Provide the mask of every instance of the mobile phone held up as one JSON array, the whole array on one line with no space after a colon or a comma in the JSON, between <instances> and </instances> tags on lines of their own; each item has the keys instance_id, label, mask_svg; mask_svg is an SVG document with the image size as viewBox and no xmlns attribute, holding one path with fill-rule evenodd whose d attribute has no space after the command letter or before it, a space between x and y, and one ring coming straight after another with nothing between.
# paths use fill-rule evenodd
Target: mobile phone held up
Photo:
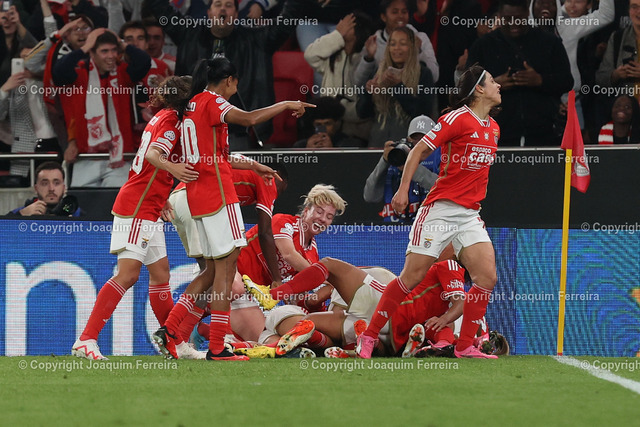
<instances>
[{"instance_id":1,"label":"mobile phone held up","mask_svg":"<svg viewBox=\"0 0 640 427\"><path fill-rule=\"evenodd\" d=\"M11 61L11 72L12 76L14 74L23 72L25 70L24 65L24 59L20 58L13 58Z\"/></svg>"}]
</instances>

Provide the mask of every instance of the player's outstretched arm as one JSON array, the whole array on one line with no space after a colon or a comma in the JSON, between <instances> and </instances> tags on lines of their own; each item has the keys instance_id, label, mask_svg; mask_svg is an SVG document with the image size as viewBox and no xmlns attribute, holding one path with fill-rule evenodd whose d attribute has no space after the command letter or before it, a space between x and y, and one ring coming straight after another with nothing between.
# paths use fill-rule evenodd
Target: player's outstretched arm
<instances>
[{"instance_id":1,"label":"player's outstretched arm","mask_svg":"<svg viewBox=\"0 0 640 427\"><path fill-rule=\"evenodd\" d=\"M408 193L411 181L421 161L427 158L433 150L425 143L420 142L410 151L404 166L400 185L392 200L392 207L396 213L403 213L408 203Z\"/></svg>"},{"instance_id":2,"label":"player's outstretched arm","mask_svg":"<svg viewBox=\"0 0 640 427\"><path fill-rule=\"evenodd\" d=\"M241 154L236 153L229 156L229 161L233 169L252 170L265 181L266 185L271 185L272 179L282 181L282 179L275 170L252 159Z\"/></svg>"},{"instance_id":3,"label":"player's outstretched arm","mask_svg":"<svg viewBox=\"0 0 640 427\"><path fill-rule=\"evenodd\" d=\"M301 117L305 112L305 108L314 108L315 105L300 101L282 101L267 107L248 112L237 108L233 108L226 114L225 119L226 123L231 123L247 127L256 125L267 121L279 114L288 110L293 110L292 115L297 118Z\"/></svg>"}]
</instances>

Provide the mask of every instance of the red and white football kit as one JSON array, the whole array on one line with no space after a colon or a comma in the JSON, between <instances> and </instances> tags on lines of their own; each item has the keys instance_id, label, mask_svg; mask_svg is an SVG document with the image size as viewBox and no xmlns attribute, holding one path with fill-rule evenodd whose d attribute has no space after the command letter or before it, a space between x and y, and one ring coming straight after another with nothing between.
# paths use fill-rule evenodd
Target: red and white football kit
<instances>
[{"instance_id":1,"label":"red and white football kit","mask_svg":"<svg viewBox=\"0 0 640 427\"><path fill-rule=\"evenodd\" d=\"M241 206L249 206L255 204L257 209L264 210L271 218L277 194L277 188L275 184L275 180L271 178L271 185L266 184L263 179L254 172L249 170L232 169L232 175L237 195ZM198 258L202 256L202 250L196 226L194 220L192 219L186 196L186 184L180 183L172 192L169 199L174 209L175 218L172 222L176 229L186 251L188 256L194 258Z\"/></svg>"},{"instance_id":2,"label":"red and white football kit","mask_svg":"<svg viewBox=\"0 0 640 427\"><path fill-rule=\"evenodd\" d=\"M407 253L417 253L437 258L445 246L452 242L457 255L461 248L480 242L490 241L478 212L481 202L486 196L489 168L493 164L500 134L498 124L490 117L486 120L481 120L467 105L443 115L435 127L420 140L433 150L441 146L442 158L439 177L419 210L412 228Z\"/></svg>"},{"instance_id":3,"label":"red and white football kit","mask_svg":"<svg viewBox=\"0 0 640 427\"><path fill-rule=\"evenodd\" d=\"M415 289L406 296L395 313L390 320L392 335L391 343L394 354L401 350L407 341L410 330L417 323L423 324L432 317L439 317L446 313L449 308L449 299L455 295L464 297L464 276L465 270L456 262L451 260L435 263L428 271L425 277ZM445 327L439 334L431 329L426 331L426 338L435 343L446 336L453 344L453 332L449 327Z\"/></svg>"},{"instance_id":4,"label":"red and white football kit","mask_svg":"<svg viewBox=\"0 0 640 427\"><path fill-rule=\"evenodd\" d=\"M221 258L226 256L236 248L245 246L244 225L232 177L232 169L229 159L228 127L224 116L234 107L223 97L213 92L206 90L192 98L186 110L182 125L183 149L188 163L192 164L199 174L199 178L187 184L187 198L192 217L195 219L204 258Z\"/></svg>"},{"instance_id":5,"label":"red and white football kit","mask_svg":"<svg viewBox=\"0 0 640 427\"><path fill-rule=\"evenodd\" d=\"M118 253L118 259L135 259L148 266L166 257L163 223L160 219L161 211L169 195L173 182L173 177L166 171L157 168L144 159L149 147L157 147L169 158L180 159L180 146L175 144L180 140L180 130L177 112L171 109L163 109L156 114L145 127L141 143L130 170L128 180L119 192L112 210L114 217L111 239L111 253ZM81 347L87 348L87 340L97 340L100 332L125 294L127 289L117 282L116 275L106 282L99 292L91 314L80 338L74 345L72 355ZM173 306L169 283L149 284L149 300L153 311L159 323L164 323Z\"/></svg>"},{"instance_id":6,"label":"red and white football kit","mask_svg":"<svg viewBox=\"0 0 640 427\"><path fill-rule=\"evenodd\" d=\"M281 214L275 214L272 220L272 228L274 240L283 239L291 240L297 252L302 256L311 264L313 264L319 261L319 257L315 238L313 238L309 246L304 247L304 234L300 216ZM237 265L239 273L243 275L247 275L256 283L262 285L270 285L273 281L260 247L258 236L258 227L254 226L247 233L247 237L248 245L241 250ZM294 275L298 272L287 262L286 262L279 251L276 252L280 273L283 279Z\"/></svg>"},{"instance_id":7,"label":"red and white football kit","mask_svg":"<svg viewBox=\"0 0 640 427\"><path fill-rule=\"evenodd\" d=\"M169 159L180 158L180 146L175 144L180 140L180 130L177 112L171 109L163 109L152 118L145 128L139 149L132 163L128 180L118 193L112 211L114 218L111 243L111 253L122 253L122 257L138 259L146 264L154 262L166 255L163 228L163 223L159 220L161 211L167 200L173 184L173 177L169 172L157 168L144 159L149 147L159 148ZM146 253L150 250L156 254Z\"/></svg>"}]
</instances>

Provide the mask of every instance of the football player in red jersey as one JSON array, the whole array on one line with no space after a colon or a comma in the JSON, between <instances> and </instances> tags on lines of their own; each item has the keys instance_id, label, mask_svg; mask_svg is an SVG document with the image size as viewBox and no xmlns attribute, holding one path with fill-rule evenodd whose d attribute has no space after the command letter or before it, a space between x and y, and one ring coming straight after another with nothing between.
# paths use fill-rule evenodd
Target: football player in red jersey
<instances>
[{"instance_id":1,"label":"football player in red jersey","mask_svg":"<svg viewBox=\"0 0 640 427\"><path fill-rule=\"evenodd\" d=\"M411 230L404 267L399 277L390 282L377 306L376 311L366 331L358 337L356 352L361 358L370 358L380 331L394 314L399 304L420 282L445 247L452 242L456 254L469 272L474 283L464 303L464 317L458 342L455 351L456 357L497 358L492 355L486 355L473 346L473 340L479 323L484 316L491 292L497 280L494 249L479 213L480 203L486 196L489 168L494 160L500 133L498 125L490 115L501 102L500 86L489 73L480 66L473 65L463 74L450 98L450 107L432 130L427 133L410 153L405 164L401 184L392 201L392 207L397 212L403 212L407 205L410 181L419 163L438 147L442 147L442 157L440 175L420 209Z\"/></svg>"},{"instance_id":2,"label":"football player in red jersey","mask_svg":"<svg viewBox=\"0 0 640 427\"><path fill-rule=\"evenodd\" d=\"M303 319L312 321L315 329L303 337L307 346L316 349L338 345L354 347L359 322L369 322L387 285L395 276L388 270L378 267L359 268L338 259L325 258L302 271L286 284L291 286L286 292L301 293L327 281L334 286L329 313L311 313ZM447 350L453 352L454 333L450 326L462 313L464 294L465 271L456 261L449 259L434 263L417 287L405 297L389 324L381 332L381 354L398 355L404 348L403 357L409 357L415 353L426 337L432 342L434 353ZM274 342L270 335L283 335L276 349L276 354L287 353L302 342L298 334L284 333L294 329L303 316L284 306L275 309L267 315L267 333L263 334L262 341L267 344ZM420 340L414 337L408 342L416 323L419 327ZM324 269L327 275L318 274L318 269ZM289 294L280 294L283 298Z\"/></svg>"},{"instance_id":3,"label":"football player in red jersey","mask_svg":"<svg viewBox=\"0 0 640 427\"><path fill-rule=\"evenodd\" d=\"M272 228L272 219L275 200L285 191L288 181L288 174L283 164L274 165L281 179L273 179L266 183L254 171L233 169L232 174L237 195L241 206L255 205L257 216L257 240L264 256L261 261L266 264L273 277L274 282L280 284L281 279ZM264 315L257 304L245 291L241 276L237 275L233 285L230 319L231 329L245 341L256 341L264 328ZM186 185L181 183L174 190L169 198L174 210L175 217L172 221L189 257L195 258L201 271L206 267L195 223L191 216L186 194ZM210 294L207 290L196 299L193 307L180 324L179 332L183 340L188 341L195 326L208 311L208 298Z\"/></svg>"},{"instance_id":4,"label":"football player in red jersey","mask_svg":"<svg viewBox=\"0 0 640 427\"><path fill-rule=\"evenodd\" d=\"M124 293L137 282L142 264L146 265L149 272L149 292L151 306L160 324L164 323L173 306L169 285L169 265L166 252L162 219L169 220L172 214L170 205L167 201L175 177L183 182L190 182L198 177L198 173L191 164L168 161L180 159L180 114L189 98L191 77L170 77L161 84L156 95L156 103L164 107L146 126L139 149L130 169L128 181L119 192L112 210L114 217L110 252L118 255L117 274L107 281L99 292L92 312L81 336L73 345L71 354L90 359L105 359L97 344L98 335L112 314Z\"/></svg>"},{"instance_id":5,"label":"football player in red jersey","mask_svg":"<svg viewBox=\"0 0 640 427\"><path fill-rule=\"evenodd\" d=\"M303 116L305 108L313 105L297 101L283 101L270 106L249 112L234 107L227 100L237 92L238 78L234 65L227 58L216 58L209 60L201 60L194 71L191 98L186 109L182 127L183 150L188 162L194 166L200 177L187 185L187 197L192 216L195 220L206 264L205 270L191 282L164 324L154 335L154 340L166 355L176 357L175 346L180 339L177 329L185 316L193 307L193 303L200 293L213 285L210 301L211 315L208 360L247 360L230 353L224 346L224 338L228 326L231 289L236 270L236 261L241 247L245 246L244 225L230 169L251 169L266 179L277 178L276 172L270 168L245 157L229 155L228 123L250 126L266 121L287 110L292 110L295 117Z\"/></svg>"}]
</instances>

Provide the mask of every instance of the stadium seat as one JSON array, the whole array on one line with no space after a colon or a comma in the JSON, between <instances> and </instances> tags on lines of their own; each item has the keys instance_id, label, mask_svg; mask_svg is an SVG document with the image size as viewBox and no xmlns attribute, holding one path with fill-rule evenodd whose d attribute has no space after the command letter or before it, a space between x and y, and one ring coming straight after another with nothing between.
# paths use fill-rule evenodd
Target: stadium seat
<instances>
[{"instance_id":1,"label":"stadium seat","mask_svg":"<svg viewBox=\"0 0 640 427\"><path fill-rule=\"evenodd\" d=\"M306 61L302 52L282 51L277 51L272 58L273 66L275 101L278 102L285 100L297 100L306 101L308 92L305 94L301 94L301 88L304 84L310 90L313 84L313 70ZM290 147L298 140L297 125L297 120L289 114L280 114L273 119L273 123L274 131L268 143L276 147Z\"/></svg>"}]
</instances>

